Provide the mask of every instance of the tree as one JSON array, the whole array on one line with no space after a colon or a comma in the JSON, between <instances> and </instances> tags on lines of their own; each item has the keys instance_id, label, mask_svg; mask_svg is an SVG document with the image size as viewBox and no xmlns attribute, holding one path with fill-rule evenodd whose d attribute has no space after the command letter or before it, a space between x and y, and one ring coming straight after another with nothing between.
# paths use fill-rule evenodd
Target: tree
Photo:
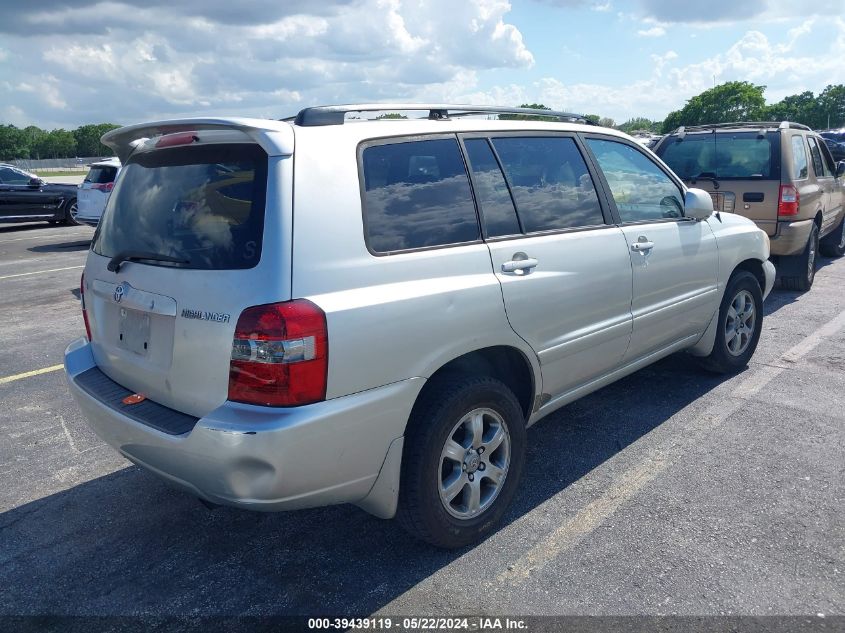
<instances>
[{"instance_id":1,"label":"tree","mask_svg":"<svg viewBox=\"0 0 845 633\"><path fill-rule=\"evenodd\" d=\"M535 120L546 121L551 120L547 117L535 115L513 114L500 114L498 118L501 120ZM543 104L532 103L530 104L522 104L517 107L539 110L552 110Z\"/></svg>"},{"instance_id":2,"label":"tree","mask_svg":"<svg viewBox=\"0 0 845 633\"><path fill-rule=\"evenodd\" d=\"M603 117L599 119L598 124L603 127L607 127L610 128L615 127L615 121L611 118L605 117Z\"/></svg>"},{"instance_id":3,"label":"tree","mask_svg":"<svg viewBox=\"0 0 845 633\"><path fill-rule=\"evenodd\" d=\"M375 116L376 120L389 119L407 119L407 117L399 113L384 113L386 114L381 114L376 117Z\"/></svg>"},{"instance_id":4,"label":"tree","mask_svg":"<svg viewBox=\"0 0 845 633\"><path fill-rule=\"evenodd\" d=\"M680 111L671 112L663 123L663 132L667 133L681 125L701 125L732 122L760 120L765 113L764 86L755 85L745 81L735 81L722 84L706 91L690 99Z\"/></svg>"},{"instance_id":5,"label":"tree","mask_svg":"<svg viewBox=\"0 0 845 633\"><path fill-rule=\"evenodd\" d=\"M28 154L29 149L25 143L25 137L22 130L13 125L4 125L0 127L0 160L7 161L22 157Z\"/></svg>"},{"instance_id":6,"label":"tree","mask_svg":"<svg viewBox=\"0 0 845 633\"><path fill-rule=\"evenodd\" d=\"M791 95L786 97L778 103L765 107L766 114L765 119L775 121L779 121L786 120L804 124L813 127L818 127L818 103L814 95L811 91L806 91L796 95Z\"/></svg>"},{"instance_id":7,"label":"tree","mask_svg":"<svg viewBox=\"0 0 845 633\"><path fill-rule=\"evenodd\" d=\"M112 153L110 149L101 144L100 139L103 134L120 126L112 124L106 123L102 124L94 124L84 125L79 127L73 131L73 135L76 141L76 152L78 156L91 157L100 156Z\"/></svg>"},{"instance_id":8,"label":"tree","mask_svg":"<svg viewBox=\"0 0 845 633\"><path fill-rule=\"evenodd\" d=\"M616 127L618 129L626 133L643 132L655 133L660 131L662 127L662 122L654 121L644 117L634 117Z\"/></svg>"},{"instance_id":9,"label":"tree","mask_svg":"<svg viewBox=\"0 0 845 633\"><path fill-rule=\"evenodd\" d=\"M817 113L819 117L818 127L831 128L836 128L845 126L845 84L839 84L835 85L828 85L819 95L817 99L818 106Z\"/></svg>"}]
</instances>

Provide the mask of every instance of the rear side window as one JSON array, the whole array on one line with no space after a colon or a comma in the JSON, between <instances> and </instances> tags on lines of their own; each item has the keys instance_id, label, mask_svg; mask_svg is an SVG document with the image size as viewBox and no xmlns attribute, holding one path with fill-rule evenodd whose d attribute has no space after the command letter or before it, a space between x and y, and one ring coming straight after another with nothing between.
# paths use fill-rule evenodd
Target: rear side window
<instances>
[{"instance_id":1,"label":"rear side window","mask_svg":"<svg viewBox=\"0 0 845 633\"><path fill-rule=\"evenodd\" d=\"M0 167L0 182L7 184L28 184L32 177L26 173L13 169L5 167Z\"/></svg>"},{"instance_id":2,"label":"rear side window","mask_svg":"<svg viewBox=\"0 0 845 633\"><path fill-rule=\"evenodd\" d=\"M267 155L258 146L249 144L221 144L163 149L134 156L124 167L122 177L112 193L92 246L95 253L109 258L128 251L164 255L187 261L182 267L209 270L241 269L254 267L260 258L263 231L267 173ZM172 265L146 260L150 265Z\"/></svg>"},{"instance_id":3,"label":"rear side window","mask_svg":"<svg viewBox=\"0 0 845 633\"><path fill-rule=\"evenodd\" d=\"M92 166L83 181L98 184L102 184L114 182L117 172L117 168L112 166Z\"/></svg>"},{"instance_id":4,"label":"rear side window","mask_svg":"<svg viewBox=\"0 0 845 633\"><path fill-rule=\"evenodd\" d=\"M486 139L466 139L465 145L471 167L477 200L480 206L487 234L492 237L520 234L521 230L508 187L494 155Z\"/></svg>"},{"instance_id":5,"label":"rear side window","mask_svg":"<svg viewBox=\"0 0 845 633\"><path fill-rule=\"evenodd\" d=\"M756 132L688 134L682 138L672 137L658 148L658 155L681 178L687 180L703 177L722 179L780 179L776 154L779 150L779 146L770 134L762 135Z\"/></svg>"},{"instance_id":6,"label":"rear side window","mask_svg":"<svg viewBox=\"0 0 845 633\"><path fill-rule=\"evenodd\" d=\"M466 170L457 140L453 138L401 142L368 146L361 151L364 183L363 204L367 243L372 251L381 253L470 242L480 239L478 220Z\"/></svg>"},{"instance_id":7,"label":"rear side window","mask_svg":"<svg viewBox=\"0 0 845 633\"><path fill-rule=\"evenodd\" d=\"M806 149L802 135L793 135L791 138L793 171L793 177L800 180L808 177L808 161Z\"/></svg>"},{"instance_id":8,"label":"rear side window","mask_svg":"<svg viewBox=\"0 0 845 633\"><path fill-rule=\"evenodd\" d=\"M510 186L519 216L526 234L532 232L601 225L604 221L595 188L584 160L573 139L566 137L505 137L493 139L493 146L498 154Z\"/></svg>"}]
</instances>

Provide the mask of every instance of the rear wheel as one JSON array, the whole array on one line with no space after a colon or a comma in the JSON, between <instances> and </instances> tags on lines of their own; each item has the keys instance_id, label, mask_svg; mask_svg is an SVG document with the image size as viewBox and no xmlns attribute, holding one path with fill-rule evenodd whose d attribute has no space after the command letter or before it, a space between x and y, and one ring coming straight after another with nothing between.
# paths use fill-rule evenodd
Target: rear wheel
<instances>
[{"instance_id":1,"label":"rear wheel","mask_svg":"<svg viewBox=\"0 0 845 633\"><path fill-rule=\"evenodd\" d=\"M836 229L820 240L820 252L825 256L838 258L845 255L845 218L844 216L837 229Z\"/></svg>"},{"instance_id":2,"label":"rear wheel","mask_svg":"<svg viewBox=\"0 0 845 633\"><path fill-rule=\"evenodd\" d=\"M709 370L718 373L735 373L746 367L757 346L761 332L763 315L762 308L763 301L761 288L755 276L747 271L742 270L734 272L730 279L720 306L716 338L711 354L701 360L702 365Z\"/></svg>"},{"instance_id":3,"label":"rear wheel","mask_svg":"<svg viewBox=\"0 0 845 633\"><path fill-rule=\"evenodd\" d=\"M782 287L789 290L806 291L810 289L813 283L816 269L819 246L819 227L814 223L804 251L799 255L788 258L784 262L787 272L781 278Z\"/></svg>"},{"instance_id":4,"label":"rear wheel","mask_svg":"<svg viewBox=\"0 0 845 633\"><path fill-rule=\"evenodd\" d=\"M76 219L77 214L78 210L77 199L72 199L67 201L64 208L64 218L62 223L68 225L76 225L80 224Z\"/></svg>"},{"instance_id":5,"label":"rear wheel","mask_svg":"<svg viewBox=\"0 0 845 633\"><path fill-rule=\"evenodd\" d=\"M449 376L439 379L430 385L414 408L405 438L400 495L397 517L403 527L413 535L436 546L448 548L462 547L481 538L493 530L510 504L520 479L525 453L525 419L517 399L506 385L490 377Z\"/></svg>"}]
</instances>

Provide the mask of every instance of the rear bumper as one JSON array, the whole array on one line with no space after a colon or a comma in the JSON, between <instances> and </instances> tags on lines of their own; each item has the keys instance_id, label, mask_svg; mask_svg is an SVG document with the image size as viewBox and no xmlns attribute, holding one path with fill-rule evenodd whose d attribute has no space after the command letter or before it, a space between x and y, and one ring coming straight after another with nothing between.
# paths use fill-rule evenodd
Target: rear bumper
<instances>
[{"instance_id":1,"label":"rear bumper","mask_svg":"<svg viewBox=\"0 0 845 633\"><path fill-rule=\"evenodd\" d=\"M801 253L806 246L814 220L811 219L792 222L780 221L778 223L776 234L770 238L770 249L771 255L784 256L795 255Z\"/></svg>"},{"instance_id":2,"label":"rear bumper","mask_svg":"<svg viewBox=\"0 0 845 633\"><path fill-rule=\"evenodd\" d=\"M361 504L378 516L393 516L399 487L380 485L378 496L368 494L373 490L392 442L403 435L408 416L425 379L413 378L374 389L312 405L293 408L270 408L227 402L199 420L189 432L179 435L165 433L127 416L82 388L77 379L83 372L96 367L89 343L83 338L70 344L65 353L65 368L70 390L97 435L133 462L210 502L265 511L285 510L348 502Z\"/></svg>"}]
</instances>

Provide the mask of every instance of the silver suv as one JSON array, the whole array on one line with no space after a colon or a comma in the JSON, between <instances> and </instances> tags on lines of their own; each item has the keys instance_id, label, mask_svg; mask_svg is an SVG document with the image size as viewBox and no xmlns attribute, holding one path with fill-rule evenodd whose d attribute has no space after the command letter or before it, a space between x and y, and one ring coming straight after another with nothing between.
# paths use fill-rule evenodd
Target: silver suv
<instances>
[{"instance_id":1,"label":"silver suv","mask_svg":"<svg viewBox=\"0 0 845 633\"><path fill-rule=\"evenodd\" d=\"M124 164L93 241L81 284L87 336L69 345L64 362L71 391L98 435L128 458L208 502L272 511L349 502L385 519L396 516L414 535L445 548L465 545L491 531L516 493L524 460L527 427L572 401L676 351L686 350L717 372L734 372L746 366L760 338L763 300L774 282L767 235L744 217L714 213L708 193L686 187L661 161L628 136L564 113L485 107L405 104L312 107L285 121L214 118L168 121L121 128L102 137ZM347 112L405 111L409 119L347 120ZM527 120L519 115L541 115L552 121Z\"/></svg>"}]
</instances>

